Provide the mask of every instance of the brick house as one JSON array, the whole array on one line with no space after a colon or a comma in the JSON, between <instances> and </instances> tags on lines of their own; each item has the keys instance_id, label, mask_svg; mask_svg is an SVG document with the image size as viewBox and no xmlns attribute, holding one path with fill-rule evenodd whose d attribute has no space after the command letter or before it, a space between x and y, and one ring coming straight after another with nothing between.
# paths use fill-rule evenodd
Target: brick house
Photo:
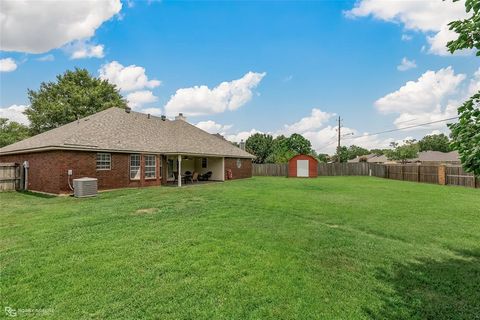
<instances>
[{"instance_id":1,"label":"brick house","mask_svg":"<svg viewBox=\"0 0 480 320\"><path fill-rule=\"evenodd\" d=\"M38 191L58 194L71 192L69 185L72 179L83 177L98 178L98 189L110 189L128 187L156 186L174 182L181 187L182 179L174 179L187 171L203 174L211 171L211 180L223 181L228 178L235 179L252 177L252 155L217 136L208 133L188 123L181 114L172 120L117 108L110 108L106 110L40 134L0 149L0 162L13 162L21 164L28 160L28 189Z\"/></svg>"}]
</instances>

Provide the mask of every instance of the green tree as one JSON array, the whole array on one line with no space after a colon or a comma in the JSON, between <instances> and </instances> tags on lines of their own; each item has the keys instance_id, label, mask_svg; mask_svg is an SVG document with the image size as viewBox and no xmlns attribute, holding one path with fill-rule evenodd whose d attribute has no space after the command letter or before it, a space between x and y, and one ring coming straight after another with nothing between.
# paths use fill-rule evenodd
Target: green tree
<instances>
[{"instance_id":1,"label":"green tree","mask_svg":"<svg viewBox=\"0 0 480 320\"><path fill-rule=\"evenodd\" d=\"M473 172L476 176L480 176L480 92L479 92L466 101L458 110L459 116L459 122L450 125L452 141L451 145L453 149L458 150L462 164L465 170L469 172Z\"/></svg>"},{"instance_id":2,"label":"green tree","mask_svg":"<svg viewBox=\"0 0 480 320\"><path fill-rule=\"evenodd\" d=\"M380 155L384 155L388 150L389 149L384 149L374 148L369 151L370 154Z\"/></svg>"},{"instance_id":3,"label":"green tree","mask_svg":"<svg viewBox=\"0 0 480 320\"><path fill-rule=\"evenodd\" d=\"M265 163L267 158L271 155L272 151L273 143L273 136L266 134L256 133L251 136L246 140L245 145L246 151L256 156L254 160L255 163Z\"/></svg>"},{"instance_id":4,"label":"green tree","mask_svg":"<svg viewBox=\"0 0 480 320\"><path fill-rule=\"evenodd\" d=\"M311 142L300 134L294 133L288 139L288 148L296 154L311 154L313 151L311 146Z\"/></svg>"},{"instance_id":5,"label":"green tree","mask_svg":"<svg viewBox=\"0 0 480 320\"><path fill-rule=\"evenodd\" d=\"M354 159L358 156L368 155L370 153L369 150L366 149L355 145L352 145L348 147L348 158L349 160Z\"/></svg>"},{"instance_id":6,"label":"green tree","mask_svg":"<svg viewBox=\"0 0 480 320\"><path fill-rule=\"evenodd\" d=\"M311 147L311 142L299 134L294 133L290 137L286 137L283 135L278 136L273 140L272 151L271 155L268 157L267 162L274 163L286 163L292 157L298 154L307 154L312 155L316 157L316 153Z\"/></svg>"},{"instance_id":7,"label":"green tree","mask_svg":"<svg viewBox=\"0 0 480 320\"><path fill-rule=\"evenodd\" d=\"M317 158L319 161L319 162L326 163L330 160L330 158L328 154L319 154L318 153Z\"/></svg>"},{"instance_id":8,"label":"green tree","mask_svg":"<svg viewBox=\"0 0 480 320\"><path fill-rule=\"evenodd\" d=\"M389 145L395 149L386 152L387 158L394 160L399 160L405 164L406 160L416 158L418 155L419 147L417 142L416 144L416 140L412 139L413 140L405 140L403 145L393 142Z\"/></svg>"},{"instance_id":9,"label":"green tree","mask_svg":"<svg viewBox=\"0 0 480 320\"><path fill-rule=\"evenodd\" d=\"M473 173L480 177L480 91L478 91L461 106L458 109L459 118L457 123L448 125L451 130L452 148L458 150L462 164L465 170ZM472 12L472 16L467 19L454 21L449 24L451 30L455 31L458 35L457 39L447 42L447 49L452 53L459 50L476 48L476 55L480 57L480 0L465 0L466 13Z\"/></svg>"},{"instance_id":10,"label":"green tree","mask_svg":"<svg viewBox=\"0 0 480 320\"><path fill-rule=\"evenodd\" d=\"M127 104L125 100L121 95L115 85L111 84L107 81L94 77L85 69L80 69L76 68L74 71L68 70L63 74L58 75L55 82L42 82L38 91L28 89L28 95L30 102L30 107L24 112L30 121L30 127L33 134L37 134L60 126L111 107L127 108Z\"/></svg>"},{"instance_id":11,"label":"green tree","mask_svg":"<svg viewBox=\"0 0 480 320\"><path fill-rule=\"evenodd\" d=\"M348 148L346 146L342 146L339 148L337 148L337 152L336 153L332 158L332 159L334 162L338 162L340 158L340 162L346 162L351 159L348 157L350 156Z\"/></svg>"},{"instance_id":12,"label":"green tree","mask_svg":"<svg viewBox=\"0 0 480 320\"><path fill-rule=\"evenodd\" d=\"M272 151L270 155L267 160L267 162L272 163L286 163L291 157L295 155L295 154L292 150L291 152L289 145L288 138L283 135L281 135L276 137L273 141L272 146Z\"/></svg>"},{"instance_id":13,"label":"green tree","mask_svg":"<svg viewBox=\"0 0 480 320\"><path fill-rule=\"evenodd\" d=\"M13 121L9 121L5 118L0 118L0 148L5 146L16 142L24 139L30 136L29 128L22 124Z\"/></svg>"},{"instance_id":14,"label":"green tree","mask_svg":"<svg viewBox=\"0 0 480 320\"><path fill-rule=\"evenodd\" d=\"M444 134L437 134L433 135L428 135L418 141L419 149L419 151L433 151L448 152L452 151L449 138Z\"/></svg>"},{"instance_id":15,"label":"green tree","mask_svg":"<svg viewBox=\"0 0 480 320\"><path fill-rule=\"evenodd\" d=\"M448 50L453 54L456 50L471 49L475 48L477 50L476 55L480 57L480 0L465 0L466 13L472 12L472 16L467 19L453 21L449 23L449 29L452 30L458 34L457 39L449 41L447 45ZM453 0L454 3L460 0Z\"/></svg>"}]
</instances>

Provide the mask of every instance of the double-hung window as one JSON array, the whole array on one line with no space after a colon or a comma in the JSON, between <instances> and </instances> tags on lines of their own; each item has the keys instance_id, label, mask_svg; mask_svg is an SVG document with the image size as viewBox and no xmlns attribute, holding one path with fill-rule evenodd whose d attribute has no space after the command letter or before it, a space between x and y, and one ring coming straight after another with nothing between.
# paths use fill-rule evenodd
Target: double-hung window
<instances>
[{"instance_id":1,"label":"double-hung window","mask_svg":"<svg viewBox=\"0 0 480 320\"><path fill-rule=\"evenodd\" d=\"M206 158L201 158L201 167L203 168L207 168L208 166L208 159Z\"/></svg>"},{"instance_id":2,"label":"double-hung window","mask_svg":"<svg viewBox=\"0 0 480 320\"><path fill-rule=\"evenodd\" d=\"M99 170L110 170L111 168L111 154L109 153L97 153L96 158L96 169Z\"/></svg>"},{"instance_id":3,"label":"double-hung window","mask_svg":"<svg viewBox=\"0 0 480 320\"><path fill-rule=\"evenodd\" d=\"M155 179L156 177L156 155L144 155L145 163L145 179Z\"/></svg>"},{"instance_id":4,"label":"double-hung window","mask_svg":"<svg viewBox=\"0 0 480 320\"><path fill-rule=\"evenodd\" d=\"M141 157L140 155L141 154L131 154L130 157L130 179L133 180L139 180L140 178Z\"/></svg>"}]
</instances>

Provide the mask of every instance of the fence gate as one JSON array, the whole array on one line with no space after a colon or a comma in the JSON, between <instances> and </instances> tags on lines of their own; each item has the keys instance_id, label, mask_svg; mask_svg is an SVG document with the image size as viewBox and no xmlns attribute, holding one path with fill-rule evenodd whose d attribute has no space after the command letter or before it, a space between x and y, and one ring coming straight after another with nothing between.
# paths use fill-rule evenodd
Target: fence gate
<instances>
[{"instance_id":1,"label":"fence gate","mask_svg":"<svg viewBox=\"0 0 480 320\"><path fill-rule=\"evenodd\" d=\"M20 166L15 163L0 163L0 191L18 190L20 187L20 182L21 178L20 173Z\"/></svg>"}]
</instances>

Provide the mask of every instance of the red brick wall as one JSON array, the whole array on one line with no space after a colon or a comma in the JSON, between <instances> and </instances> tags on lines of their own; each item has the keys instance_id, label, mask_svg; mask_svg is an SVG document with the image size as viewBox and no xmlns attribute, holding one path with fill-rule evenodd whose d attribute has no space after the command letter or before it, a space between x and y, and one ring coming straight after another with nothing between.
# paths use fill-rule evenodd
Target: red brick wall
<instances>
[{"instance_id":1,"label":"red brick wall","mask_svg":"<svg viewBox=\"0 0 480 320\"><path fill-rule=\"evenodd\" d=\"M232 178L234 179L251 178L252 176L252 163L251 159L248 159L240 158L241 163L241 167L239 169L237 166L237 159L239 158L225 158L224 162L225 170L225 180L227 180L227 178L226 173L229 168L232 172Z\"/></svg>"},{"instance_id":2,"label":"red brick wall","mask_svg":"<svg viewBox=\"0 0 480 320\"><path fill-rule=\"evenodd\" d=\"M60 172L57 159L60 160L62 152L60 151L48 151L44 152L14 155L0 155L0 162L15 162L21 164L25 161L29 161L28 188L31 190L53 193L60 193Z\"/></svg>"},{"instance_id":3,"label":"red brick wall","mask_svg":"<svg viewBox=\"0 0 480 320\"><path fill-rule=\"evenodd\" d=\"M314 157L307 155L297 155L290 159L288 165L288 176L291 177L297 177L297 160L309 160L309 176L310 178L319 176L318 175L318 162Z\"/></svg>"},{"instance_id":4,"label":"red brick wall","mask_svg":"<svg viewBox=\"0 0 480 320\"><path fill-rule=\"evenodd\" d=\"M68 178L67 171L72 168L73 172L71 179L83 177L93 177L98 179L98 185L99 189L110 189L126 187L136 187L161 185L160 174L159 176L161 156L157 155L157 177L154 179L144 179L144 162L143 155L141 155L141 180L130 180L129 171L129 158L130 154L118 153L111 153L111 170L96 170L96 152L70 151L49 151L36 153L0 156L0 162L12 162L23 163L26 159L30 164L29 175L29 189L32 190L53 193L67 193L71 192L68 184ZM167 167L163 162L162 171Z\"/></svg>"}]
</instances>

